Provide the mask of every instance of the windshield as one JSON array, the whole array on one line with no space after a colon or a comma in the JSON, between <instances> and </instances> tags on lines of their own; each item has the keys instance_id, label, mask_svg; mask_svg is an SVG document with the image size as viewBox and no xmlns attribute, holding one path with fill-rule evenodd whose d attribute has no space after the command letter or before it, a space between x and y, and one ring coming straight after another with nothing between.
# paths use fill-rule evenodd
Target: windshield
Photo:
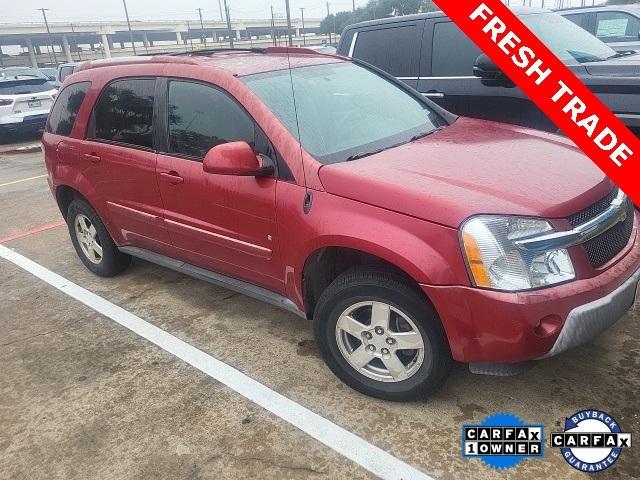
<instances>
[{"instance_id":1,"label":"windshield","mask_svg":"<svg viewBox=\"0 0 640 480\"><path fill-rule=\"evenodd\" d=\"M305 149L319 161L326 164L355 159L411 141L415 137L428 134L447 124L444 120L430 109L428 104L415 97L402 88L370 70L350 62L340 62L265 73L247 76L242 79L260 98L299 141ZM295 97L291 96L292 84Z\"/></svg>"},{"instance_id":2,"label":"windshield","mask_svg":"<svg viewBox=\"0 0 640 480\"><path fill-rule=\"evenodd\" d=\"M551 51L564 62L570 64L594 62L601 61L617 56L617 52L579 26L567 19L555 13L521 15L520 18Z\"/></svg>"}]
</instances>

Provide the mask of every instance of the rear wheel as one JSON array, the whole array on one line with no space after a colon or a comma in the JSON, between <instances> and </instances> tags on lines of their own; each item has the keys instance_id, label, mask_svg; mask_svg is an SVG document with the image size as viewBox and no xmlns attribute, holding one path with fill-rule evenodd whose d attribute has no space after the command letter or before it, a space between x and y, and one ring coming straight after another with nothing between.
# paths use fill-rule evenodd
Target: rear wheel
<instances>
[{"instance_id":1,"label":"rear wheel","mask_svg":"<svg viewBox=\"0 0 640 480\"><path fill-rule=\"evenodd\" d=\"M434 309L419 291L403 278L392 273L361 268L356 268L341 275L328 287L319 300L314 317L316 341L330 369L342 380L353 388L365 394L386 400L405 401L427 396L439 389L449 375L452 365L450 350L440 321Z\"/></svg>"},{"instance_id":2,"label":"rear wheel","mask_svg":"<svg viewBox=\"0 0 640 480\"><path fill-rule=\"evenodd\" d=\"M72 242L77 253L81 260L88 269L99 276L108 277L114 276L120 273L128 267L131 261L131 257L119 251L109 234L100 218L93 208L85 201L81 199L74 199L69 206L67 214L67 223Z\"/></svg>"}]
</instances>

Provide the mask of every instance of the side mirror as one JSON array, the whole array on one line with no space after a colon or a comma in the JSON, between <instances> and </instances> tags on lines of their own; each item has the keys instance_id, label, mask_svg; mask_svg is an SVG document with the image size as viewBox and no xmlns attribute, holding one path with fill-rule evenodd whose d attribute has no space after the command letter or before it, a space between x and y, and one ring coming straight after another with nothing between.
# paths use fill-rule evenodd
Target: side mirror
<instances>
[{"instance_id":1,"label":"side mirror","mask_svg":"<svg viewBox=\"0 0 640 480\"><path fill-rule=\"evenodd\" d=\"M475 61L473 69L474 76L481 78L484 86L495 86L514 87L515 85L500 69L493 61L490 57L485 54L481 54Z\"/></svg>"},{"instance_id":2,"label":"side mirror","mask_svg":"<svg viewBox=\"0 0 640 480\"><path fill-rule=\"evenodd\" d=\"M244 142L231 142L218 145L209 150L206 155L203 162L203 169L206 173L223 175L246 176L265 177L273 175L275 170L273 165L263 165L262 161L254 152L248 143Z\"/></svg>"}]
</instances>

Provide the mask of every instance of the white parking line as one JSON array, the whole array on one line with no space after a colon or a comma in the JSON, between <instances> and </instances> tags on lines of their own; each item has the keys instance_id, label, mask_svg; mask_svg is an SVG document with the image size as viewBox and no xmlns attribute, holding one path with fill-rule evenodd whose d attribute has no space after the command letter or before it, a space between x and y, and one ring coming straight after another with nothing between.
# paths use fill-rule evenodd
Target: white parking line
<instances>
[{"instance_id":1,"label":"white parking line","mask_svg":"<svg viewBox=\"0 0 640 480\"><path fill-rule=\"evenodd\" d=\"M9 261L99 313L109 318L184 361L301 430L320 442L374 474L384 479L423 480L434 480L427 475L372 444L269 388L232 367L200 350L105 299L81 287L27 258L0 244L0 257Z\"/></svg>"}]
</instances>

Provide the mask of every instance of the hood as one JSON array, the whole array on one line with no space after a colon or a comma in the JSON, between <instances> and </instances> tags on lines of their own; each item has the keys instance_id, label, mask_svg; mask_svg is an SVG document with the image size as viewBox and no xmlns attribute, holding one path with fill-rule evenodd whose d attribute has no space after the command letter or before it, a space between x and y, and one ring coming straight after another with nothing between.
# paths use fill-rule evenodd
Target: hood
<instances>
[{"instance_id":1,"label":"hood","mask_svg":"<svg viewBox=\"0 0 640 480\"><path fill-rule=\"evenodd\" d=\"M640 77L640 54L633 54L600 62L584 63L582 65L589 74L593 76L618 77Z\"/></svg>"},{"instance_id":2,"label":"hood","mask_svg":"<svg viewBox=\"0 0 640 480\"><path fill-rule=\"evenodd\" d=\"M535 216L550 218L565 218L589 206L606 196L613 187L613 183L572 143L564 137L510 125L460 117L453 125L422 139L354 161L322 166L318 174L326 191L333 194L430 221L457 228L467 217L477 214L505 214Z\"/></svg>"}]
</instances>

